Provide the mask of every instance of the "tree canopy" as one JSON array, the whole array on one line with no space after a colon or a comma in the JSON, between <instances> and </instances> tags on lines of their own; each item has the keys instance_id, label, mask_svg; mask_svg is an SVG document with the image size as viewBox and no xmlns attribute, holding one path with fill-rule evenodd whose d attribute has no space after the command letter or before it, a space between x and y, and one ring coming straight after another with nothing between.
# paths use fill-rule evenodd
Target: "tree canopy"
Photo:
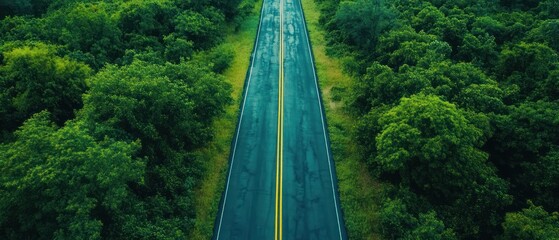
<instances>
[{"instance_id":1,"label":"tree canopy","mask_svg":"<svg viewBox=\"0 0 559 240\"><path fill-rule=\"evenodd\" d=\"M33 46L27 46L4 49L4 65L0 66L0 98L3 103L0 107L1 116L0 120L3 130L12 131L34 114L44 110L51 112L55 121L59 124L74 117L74 111L82 107L81 94L86 90L85 79L91 75L91 70L87 65L68 58L57 56L55 47L43 44L37 44Z\"/></svg>"},{"instance_id":2,"label":"tree canopy","mask_svg":"<svg viewBox=\"0 0 559 240\"><path fill-rule=\"evenodd\" d=\"M143 181L142 170L145 166L145 161L135 156L140 142L126 142L109 139L97 140L78 122L72 122L61 128L57 128L50 120L51 115L44 111L33 115L16 133L16 142L0 145L0 168L3 173L0 179L0 225L3 229L0 234L6 238L61 239L101 239L105 222L116 220L124 207L130 202L131 194L128 183Z\"/></svg>"},{"instance_id":3,"label":"tree canopy","mask_svg":"<svg viewBox=\"0 0 559 240\"><path fill-rule=\"evenodd\" d=\"M242 1L119 0L105 1L57 0L19 0L1 4L0 23L0 172L0 239L184 239L190 236L195 220L194 193L206 168L198 154L212 139L215 131L213 123L231 102L232 86L221 74L229 67L235 53L230 47L221 43L228 29L233 29L255 4L252 0Z\"/></svg>"},{"instance_id":4,"label":"tree canopy","mask_svg":"<svg viewBox=\"0 0 559 240\"><path fill-rule=\"evenodd\" d=\"M380 213L369 213L378 217L380 237L389 239L553 239L558 229L556 215L559 200L557 178L559 113L557 106L559 93L557 34L559 5L556 0L536 1L447 1L433 0L357 1L317 0L321 8L320 22L327 34L329 53L341 59L346 72L353 78L350 86L338 97L357 120L352 136L358 144L363 161L382 188L394 189L377 199Z\"/></svg>"}]
</instances>

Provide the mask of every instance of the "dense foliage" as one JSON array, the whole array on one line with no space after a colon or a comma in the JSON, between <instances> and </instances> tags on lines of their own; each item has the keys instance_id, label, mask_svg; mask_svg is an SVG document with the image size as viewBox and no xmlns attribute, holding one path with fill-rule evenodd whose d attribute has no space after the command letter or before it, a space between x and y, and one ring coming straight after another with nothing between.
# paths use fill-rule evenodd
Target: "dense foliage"
<instances>
[{"instance_id":1,"label":"dense foliage","mask_svg":"<svg viewBox=\"0 0 559 240\"><path fill-rule=\"evenodd\" d=\"M354 79L352 88L344 90L348 111L359 119L354 136L361 147L363 159L372 174L386 185L379 215L381 234L388 239L554 239L558 237L559 185L559 77L558 37L559 33L559 0L523 1L485 0L481 1L361 0L314 0L320 4L322 12L320 22L327 32L330 53L344 59L344 67Z\"/></svg>"},{"instance_id":2,"label":"dense foliage","mask_svg":"<svg viewBox=\"0 0 559 240\"><path fill-rule=\"evenodd\" d=\"M221 74L230 65L234 52L226 46L219 45L228 29L234 29L236 24L252 7L255 1L227 0L126 0L100 1L90 0L19 0L2 3L0 21L0 172L0 239L186 239L191 231L195 217L193 193L204 170L196 151L206 146L213 136L212 121L224 113L224 107L231 103L231 87Z\"/></svg>"}]
</instances>

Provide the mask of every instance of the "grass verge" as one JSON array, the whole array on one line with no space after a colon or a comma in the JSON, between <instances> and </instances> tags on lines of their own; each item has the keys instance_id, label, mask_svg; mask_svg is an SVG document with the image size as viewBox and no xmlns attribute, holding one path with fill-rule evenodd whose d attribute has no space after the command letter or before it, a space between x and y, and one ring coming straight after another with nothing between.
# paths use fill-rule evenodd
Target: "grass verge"
<instances>
[{"instance_id":1,"label":"grass verge","mask_svg":"<svg viewBox=\"0 0 559 240\"><path fill-rule=\"evenodd\" d=\"M224 74L232 85L233 90L232 97L234 103L227 107L226 112L222 117L214 122L215 136L213 140L209 145L198 153L201 161L204 165L205 172L199 188L195 193L195 209L196 213L195 226L189 239L200 240L211 239L213 233L214 221L219 208L219 202L224 189L225 181L228 165L231 142L235 132L238 119L239 110L245 78L250 62L250 55L253 49L254 41L259 20L259 16L262 0L257 0L252 13L244 19L237 30L230 29L223 44L235 50L235 56L231 65Z\"/></svg>"},{"instance_id":2,"label":"grass verge","mask_svg":"<svg viewBox=\"0 0 559 240\"><path fill-rule=\"evenodd\" d=\"M325 31L321 28L318 22L320 14L319 7L314 0L302 0L303 8L315 58L315 62L327 118L332 150L335 162L342 208L349 239L381 239L378 227L377 213L379 208L377 197L381 187L379 183L371 177L365 164L361 161L357 148L357 144L353 141L351 132L356 119L346 112L342 101L335 101L338 89L350 89L351 78L344 74L339 60L326 55Z\"/></svg>"}]
</instances>

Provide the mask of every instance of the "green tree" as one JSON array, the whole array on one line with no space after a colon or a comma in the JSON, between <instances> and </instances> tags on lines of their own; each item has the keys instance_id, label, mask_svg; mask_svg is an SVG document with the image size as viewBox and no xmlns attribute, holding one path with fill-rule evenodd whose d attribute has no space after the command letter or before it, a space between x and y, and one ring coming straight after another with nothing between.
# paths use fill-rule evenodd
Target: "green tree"
<instances>
[{"instance_id":1,"label":"green tree","mask_svg":"<svg viewBox=\"0 0 559 240\"><path fill-rule=\"evenodd\" d=\"M550 71L548 76L546 80L541 82L539 82L537 91L536 92L542 100L548 101L559 100L559 69L555 70Z\"/></svg>"},{"instance_id":2,"label":"green tree","mask_svg":"<svg viewBox=\"0 0 559 240\"><path fill-rule=\"evenodd\" d=\"M433 211L431 206L419 197L405 188L390 188L382 192L385 198L379 211L379 216L381 231L383 235L386 239L399 239L414 240L427 239L444 240L457 239L452 229L446 228L444 223L437 217L437 213Z\"/></svg>"},{"instance_id":3,"label":"green tree","mask_svg":"<svg viewBox=\"0 0 559 240\"><path fill-rule=\"evenodd\" d=\"M179 11L169 0L162 1L154 0L134 0L123 3L118 14L118 25L122 31L124 36L123 38L127 49L133 49L142 50L150 48L160 50L163 37L168 35L175 30L173 20Z\"/></svg>"},{"instance_id":4,"label":"green tree","mask_svg":"<svg viewBox=\"0 0 559 240\"><path fill-rule=\"evenodd\" d=\"M80 3L65 7L51 13L44 19L45 23L44 38L58 44L66 46L72 53L72 57L87 63L95 69L101 68L105 63L109 63L122 55L121 32L116 23L106 11L107 4L103 3L88 4Z\"/></svg>"},{"instance_id":5,"label":"green tree","mask_svg":"<svg viewBox=\"0 0 559 240\"><path fill-rule=\"evenodd\" d=\"M212 118L223 112L223 106L230 101L229 93L231 88L220 76L208 72L207 68L189 63L178 65L169 64L165 65L157 65L139 61L135 61L131 65L120 68L113 66L109 66L101 71L89 81L90 90L84 96L84 109L81 114L93 123L100 124L104 134L118 138L140 139L145 153L156 151L162 151L160 144L170 146L174 149L193 149L203 145L211 135L210 123ZM110 129L105 132L106 127Z\"/></svg>"},{"instance_id":6,"label":"green tree","mask_svg":"<svg viewBox=\"0 0 559 240\"><path fill-rule=\"evenodd\" d=\"M419 92L431 86L431 82L420 72L421 69L409 67L410 66L405 65L400 68L398 73L394 73L393 70L386 66L374 62L373 65L367 69L367 74L360 78L354 92L355 99L353 103L356 108L367 111L373 107L383 104L393 104L398 102L400 98L410 96Z\"/></svg>"},{"instance_id":7,"label":"green tree","mask_svg":"<svg viewBox=\"0 0 559 240\"><path fill-rule=\"evenodd\" d=\"M475 35L481 35L486 33L495 38L496 43L502 43L505 41L507 28L505 24L489 16L477 16L472 24L472 28L471 32Z\"/></svg>"},{"instance_id":8,"label":"green tree","mask_svg":"<svg viewBox=\"0 0 559 240\"><path fill-rule=\"evenodd\" d=\"M498 57L497 45L495 41L495 37L484 32L477 35L478 36L469 33L465 34L464 38L462 40L462 44L458 47L458 51L457 55L458 59L466 61L471 62L477 66L482 67L485 69L489 69L494 66Z\"/></svg>"},{"instance_id":9,"label":"green tree","mask_svg":"<svg viewBox=\"0 0 559 240\"><path fill-rule=\"evenodd\" d=\"M384 202L382 210L379 214L382 227L382 232L387 239L395 239L418 240L422 239L445 240L457 239L454 234L450 229L446 229L444 223L436 217L436 213L432 211L427 213L420 213L417 217L410 213L405 205L398 199L393 200L389 199Z\"/></svg>"},{"instance_id":10,"label":"green tree","mask_svg":"<svg viewBox=\"0 0 559 240\"><path fill-rule=\"evenodd\" d=\"M456 1L434 0L429 0L432 4L442 9L449 9L456 10L458 9L463 10L468 13L472 13L476 15L487 15L497 10L498 4L498 0L491 0L469 1Z\"/></svg>"},{"instance_id":11,"label":"green tree","mask_svg":"<svg viewBox=\"0 0 559 240\"><path fill-rule=\"evenodd\" d=\"M535 20L533 15L528 12L520 11L514 11L510 12L502 11L492 16L494 19L501 23L505 26L505 30L503 40L504 41L500 43L507 42L516 43L524 38L529 31Z\"/></svg>"},{"instance_id":12,"label":"green tree","mask_svg":"<svg viewBox=\"0 0 559 240\"><path fill-rule=\"evenodd\" d=\"M557 192L559 192L559 148L554 147L548 152L534 163L526 162L521 165L525 169L526 173L519 176L519 178L526 182L523 185L532 190L533 194L533 200L536 204L541 205L550 210L559 211L559 206Z\"/></svg>"},{"instance_id":13,"label":"green tree","mask_svg":"<svg viewBox=\"0 0 559 240\"><path fill-rule=\"evenodd\" d=\"M448 20L444 14L437 8L431 5L427 4L428 6L424 7L417 15L412 18L412 26L418 31L424 31L430 34L436 35L437 36L442 37L443 33L442 25Z\"/></svg>"},{"instance_id":14,"label":"green tree","mask_svg":"<svg viewBox=\"0 0 559 240\"><path fill-rule=\"evenodd\" d=\"M484 72L472 64L468 63L461 63L453 64L449 61L444 61L431 66L426 72L420 73L430 80L434 93L459 106L477 112L494 112L498 113L503 112L505 107L502 101L504 93L499 87L496 81L487 76Z\"/></svg>"},{"instance_id":15,"label":"green tree","mask_svg":"<svg viewBox=\"0 0 559 240\"><path fill-rule=\"evenodd\" d=\"M419 224L409 235L406 239L413 240L431 239L436 240L448 240L457 239L454 232L450 229L445 228L444 222L439 219L434 211L432 211L424 214L420 214L418 220Z\"/></svg>"},{"instance_id":16,"label":"green tree","mask_svg":"<svg viewBox=\"0 0 559 240\"><path fill-rule=\"evenodd\" d=\"M92 130L97 139L102 139L107 137L127 141L141 140L139 154L147 159L144 182L131 186L140 201L131 214L121 217L123 225L112 231L121 238L156 239L171 239L184 238L192 226L194 217L193 200L193 190L200 176L200 168L192 151L204 145L211 139L213 131L211 123L214 118L223 112L224 105L230 103L230 86L219 76L213 73L207 68L192 62L187 63L158 65L135 60L131 65L120 67L111 65L106 67L88 81L90 90L84 95L84 107L79 116Z\"/></svg>"},{"instance_id":17,"label":"green tree","mask_svg":"<svg viewBox=\"0 0 559 240\"><path fill-rule=\"evenodd\" d=\"M229 0L225 1L217 0L210 0L211 5L215 7L221 11L228 20L231 20L238 15L239 15L240 11L239 6L243 1L244 0Z\"/></svg>"},{"instance_id":18,"label":"green tree","mask_svg":"<svg viewBox=\"0 0 559 240\"><path fill-rule=\"evenodd\" d=\"M445 209L439 213L448 225L464 236L478 237L482 234L487 234L487 228L493 227L499 223L499 212L505 206L509 205L512 199L507 193L508 188L506 182L496 176L495 170L487 161L487 154L478 149L481 145L482 131L470 123L454 105L443 101L434 96L416 95L409 98L403 98L400 104L386 113L379 119L382 129L376 140L378 154L375 159L382 172L395 175L398 182Z\"/></svg>"},{"instance_id":19,"label":"green tree","mask_svg":"<svg viewBox=\"0 0 559 240\"><path fill-rule=\"evenodd\" d=\"M192 205L192 192L201 170L196 163L196 159L191 152L207 143L211 139L213 131L211 123L214 118L223 112L224 106L230 102L230 85L207 68L192 62L188 63L159 65L138 61L134 61L131 65L120 67L109 65L88 81L90 89L84 96L84 107L79 116L92 128L97 138L109 137L129 141L139 139L142 144L140 155L148 158L144 184L134 186L135 191L139 193L139 197L144 204L140 213L143 217L135 220L135 224L127 225L124 233L143 238L174 238L174 233L180 233L178 238L182 238L192 224L191 220L194 216Z\"/></svg>"},{"instance_id":20,"label":"green tree","mask_svg":"<svg viewBox=\"0 0 559 240\"><path fill-rule=\"evenodd\" d=\"M0 238L8 239L101 239L104 229L109 227L122 211L132 196L128 183L141 181L145 162L133 156L140 146L137 142L123 142L106 138L100 141L93 138L85 129L82 122L71 122L59 129L49 120L50 116L46 111L35 115L16 132L16 142L0 145L0 204Z\"/></svg>"},{"instance_id":21,"label":"green tree","mask_svg":"<svg viewBox=\"0 0 559 240\"><path fill-rule=\"evenodd\" d=\"M410 27L404 27L399 29L395 29L380 37L376 51L379 56L380 63L385 64L396 69L405 64L412 66L419 65L425 68L428 68L430 64L443 61L449 57L452 49L446 42L440 41L438 37L434 35L427 34L424 32L417 32Z\"/></svg>"},{"instance_id":22,"label":"green tree","mask_svg":"<svg viewBox=\"0 0 559 240\"><path fill-rule=\"evenodd\" d=\"M335 36L339 42L358 47L365 51L372 49L375 45L378 38L382 32L390 28L391 24L390 18L391 14L384 4L384 0L359 0L355 1L345 1L341 2L333 20L333 23L338 31Z\"/></svg>"},{"instance_id":23,"label":"green tree","mask_svg":"<svg viewBox=\"0 0 559 240\"><path fill-rule=\"evenodd\" d=\"M559 144L559 103L539 101L537 102L526 102L516 106L510 107L508 114L498 119L494 137L488 145L491 155L491 161L497 165L502 175L510 179L516 199L516 204L522 204L530 198L538 204L554 211L559 210L558 199L556 195L557 185L555 181L557 177L557 171L553 169L557 164L556 148Z\"/></svg>"},{"instance_id":24,"label":"green tree","mask_svg":"<svg viewBox=\"0 0 559 240\"><path fill-rule=\"evenodd\" d=\"M506 107L502 100L504 96L503 90L498 87L497 84L484 83L480 84L474 83L470 85L463 87L460 92L453 100L457 104L464 109L469 110L476 112L491 113L502 113L506 111Z\"/></svg>"},{"instance_id":25,"label":"green tree","mask_svg":"<svg viewBox=\"0 0 559 240\"><path fill-rule=\"evenodd\" d=\"M504 6L512 8L520 8L527 9L536 7L538 5L539 1L535 0L500 0L500 3Z\"/></svg>"},{"instance_id":26,"label":"green tree","mask_svg":"<svg viewBox=\"0 0 559 240\"><path fill-rule=\"evenodd\" d=\"M180 14L175 18L176 28L176 33L181 36L194 42L194 46L200 49L207 49L213 46L221 40L223 31L221 25L225 20L222 14L212 8L209 8L200 13L193 11L186 11Z\"/></svg>"},{"instance_id":27,"label":"green tree","mask_svg":"<svg viewBox=\"0 0 559 240\"><path fill-rule=\"evenodd\" d=\"M547 20L541 22L527 34L527 40L537 43L543 43L557 52L559 49L559 39L553 36L559 36L559 19L555 19L551 20Z\"/></svg>"},{"instance_id":28,"label":"green tree","mask_svg":"<svg viewBox=\"0 0 559 240\"><path fill-rule=\"evenodd\" d=\"M555 19L559 18L559 3L555 0L544 0L539 2L541 3L539 4L537 9L540 15L540 18L547 18L551 19L555 18Z\"/></svg>"},{"instance_id":29,"label":"green tree","mask_svg":"<svg viewBox=\"0 0 559 240\"><path fill-rule=\"evenodd\" d=\"M205 52L205 54L198 55L196 60L200 62L208 62L211 66L211 70L216 73L222 73L229 68L232 62L235 55L235 51L231 45L226 44L222 44L214 48L209 51Z\"/></svg>"},{"instance_id":30,"label":"green tree","mask_svg":"<svg viewBox=\"0 0 559 240\"><path fill-rule=\"evenodd\" d=\"M164 37L165 47L164 55L167 60L174 63L179 63L183 59L188 59L192 57L194 50L193 42L176 36L175 34L171 34Z\"/></svg>"},{"instance_id":31,"label":"green tree","mask_svg":"<svg viewBox=\"0 0 559 240\"><path fill-rule=\"evenodd\" d=\"M559 215L557 212L549 213L545 211L542 207L536 206L528 200L528 207L519 212L513 213L507 213L503 225L504 233L502 239L507 240L511 239L518 240L546 240L559 239Z\"/></svg>"},{"instance_id":32,"label":"green tree","mask_svg":"<svg viewBox=\"0 0 559 240\"><path fill-rule=\"evenodd\" d=\"M559 63L559 58L557 54L554 50L543 44L539 43L525 43L523 42L506 48L500 53L499 63L496 68L507 88L519 88L518 94L510 97L509 101L515 103L525 99L536 100L542 99L542 94L536 91L541 83L544 83L552 70L556 70Z\"/></svg>"},{"instance_id":33,"label":"green tree","mask_svg":"<svg viewBox=\"0 0 559 240\"><path fill-rule=\"evenodd\" d=\"M432 62L428 69L403 65L395 72L390 68L375 62L367 69L367 73L355 81L354 88L351 97L352 107L362 114L374 107L384 104L394 104L403 97L407 97L421 92L438 95L449 101L457 104L461 107L477 112L493 113L501 113L506 109L502 99L505 95L496 82L483 73L480 69L469 63L463 63L453 64L449 61Z\"/></svg>"},{"instance_id":34,"label":"green tree","mask_svg":"<svg viewBox=\"0 0 559 240\"><path fill-rule=\"evenodd\" d=\"M5 16L10 15L31 15L38 16L44 13L47 9L52 0L14 0L10 1L4 1L0 2L0 6L3 10L0 14L0 19Z\"/></svg>"},{"instance_id":35,"label":"green tree","mask_svg":"<svg viewBox=\"0 0 559 240\"><path fill-rule=\"evenodd\" d=\"M3 103L0 107L2 114L0 120L3 130L12 131L19 127L21 123L32 115L45 109L53 113L53 117L56 123L61 124L74 116L74 111L82 107L81 95L86 90L85 79L91 74L91 69L84 64L65 58L60 57L55 54L55 47L39 43L32 46L26 46L12 49L4 52L4 65L0 66L0 97Z\"/></svg>"},{"instance_id":36,"label":"green tree","mask_svg":"<svg viewBox=\"0 0 559 240\"><path fill-rule=\"evenodd\" d=\"M387 55L390 56L389 65L394 67L403 65L418 66L425 68L429 68L429 65L443 61L448 58L452 50L451 46L447 43L443 41L436 40L428 43L424 42L414 41L405 42L401 43L400 48Z\"/></svg>"}]
</instances>

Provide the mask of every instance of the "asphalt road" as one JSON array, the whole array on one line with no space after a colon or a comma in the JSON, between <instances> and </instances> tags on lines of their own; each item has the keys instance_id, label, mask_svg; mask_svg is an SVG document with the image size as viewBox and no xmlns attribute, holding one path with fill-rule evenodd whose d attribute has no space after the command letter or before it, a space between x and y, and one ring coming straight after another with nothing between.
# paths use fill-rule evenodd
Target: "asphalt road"
<instances>
[{"instance_id":1,"label":"asphalt road","mask_svg":"<svg viewBox=\"0 0 559 240\"><path fill-rule=\"evenodd\" d=\"M330 152L322 106L304 20L300 0L264 0L259 28L242 104L239 123L232 147L230 167L214 230L214 239L321 239L347 239L336 189L337 183L333 162Z\"/></svg>"}]
</instances>

